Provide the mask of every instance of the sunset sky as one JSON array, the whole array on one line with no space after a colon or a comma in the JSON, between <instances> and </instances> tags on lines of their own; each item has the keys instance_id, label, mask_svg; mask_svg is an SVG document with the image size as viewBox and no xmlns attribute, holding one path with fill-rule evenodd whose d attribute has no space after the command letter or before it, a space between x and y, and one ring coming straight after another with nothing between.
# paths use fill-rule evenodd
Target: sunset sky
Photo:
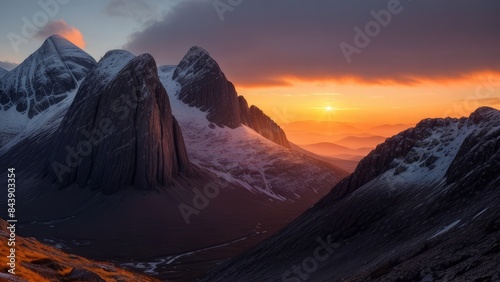
<instances>
[{"instance_id":1,"label":"sunset sky","mask_svg":"<svg viewBox=\"0 0 500 282\"><path fill-rule=\"evenodd\" d=\"M391 0L364 1L234 0L135 1L101 0L80 1L76 0L41 0L48 8L43 8L38 1L2 1L0 33L0 67L11 69L39 47L45 38L55 33L65 36L98 60L110 49L126 49L135 54L151 53L160 65L177 63L192 45L204 47L220 65L228 78L234 82L240 95L244 95L250 103L257 105L281 125L301 120L330 121L376 124L414 123L426 117L459 116L467 115L482 104L500 109L500 1L476 1L454 0L431 1ZM363 45L355 45L356 28L372 34ZM358 50L346 58L341 47L348 45ZM11 42L14 35L25 39L16 43ZM36 30L27 27L26 22L32 23ZM374 22L377 16L383 25ZM28 32L29 38L23 35L23 30Z\"/></svg>"}]
</instances>

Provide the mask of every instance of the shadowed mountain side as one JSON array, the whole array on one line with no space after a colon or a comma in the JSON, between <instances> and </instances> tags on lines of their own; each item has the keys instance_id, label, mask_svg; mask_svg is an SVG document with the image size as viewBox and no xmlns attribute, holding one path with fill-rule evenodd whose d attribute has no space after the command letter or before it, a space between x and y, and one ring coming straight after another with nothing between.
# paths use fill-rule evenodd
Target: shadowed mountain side
<instances>
[{"instance_id":1,"label":"shadowed mountain side","mask_svg":"<svg viewBox=\"0 0 500 282\"><path fill-rule=\"evenodd\" d=\"M190 166L180 129L172 114L167 93L159 81L156 64L153 58L148 54L134 57L124 51L110 51L106 55L84 80L72 104L54 137L47 164L47 171L58 179L61 188L75 182L81 187L89 186L93 189L99 189L108 194L127 186L133 186L139 189L153 189L158 185L167 186L178 173L188 171ZM121 70L113 65L121 59Z\"/></svg>"},{"instance_id":2,"label":"shadowed mountain side","mask_svg":"<svg viewBox=\"0 0 500 282\"><path fill-rule=\"evenodd\" d=\"M253 105L249 107L247 102L243 96L238 96L242 124L246 125L253 129L258 133L264 137L272 141L277 144L281 145L290 149L290 145L284 132L274 121L261 110L257 107Z\"/></svg>"}]
</instances>

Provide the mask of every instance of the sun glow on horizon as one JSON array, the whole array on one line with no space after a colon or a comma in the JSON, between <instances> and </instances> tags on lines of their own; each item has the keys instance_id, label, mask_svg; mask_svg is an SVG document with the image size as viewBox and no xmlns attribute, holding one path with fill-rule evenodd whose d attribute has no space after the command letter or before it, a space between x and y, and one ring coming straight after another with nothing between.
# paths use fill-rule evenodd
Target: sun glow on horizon
<instances>
[{"instance_id":1,"label":"sun glow on horizon","mask_svg":"<svg viewBox=\"0 0 500 282\"><path fill-rule=\"evenodd\" d=\"M325 107L325 111L329 112L333 111L333 107L332 107L328 105L328 106Z\"/></svg>"}]
</instances>

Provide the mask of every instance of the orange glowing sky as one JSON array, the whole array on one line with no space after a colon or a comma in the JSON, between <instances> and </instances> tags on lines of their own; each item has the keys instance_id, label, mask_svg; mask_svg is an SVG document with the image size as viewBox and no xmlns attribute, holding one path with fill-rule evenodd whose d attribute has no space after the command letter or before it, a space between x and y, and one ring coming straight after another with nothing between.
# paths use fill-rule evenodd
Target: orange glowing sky
<instances>
[{"instance_id":1,"label":"orange glowing sky","mask_svg":"<svg viewBox=\"0 0 500 282\"><path fill-rule=\"evenodd\" d=\"M290 80L288 86L267 87L263 86L237 86L240 95L244 95L251 104L258 105L280 125L303 120L311 120L362 123L375 125L405 123L415 123L425 118L434 117L458 117L467 116L480 106L500 107L500 74L484 73L461 79L437 81L425 81L412 85L394 83L382 84L370 84L353 81L316 80L312 79L308 81ZM331 106L331 110L326 109Z\"/></svg>"}]
</instances>

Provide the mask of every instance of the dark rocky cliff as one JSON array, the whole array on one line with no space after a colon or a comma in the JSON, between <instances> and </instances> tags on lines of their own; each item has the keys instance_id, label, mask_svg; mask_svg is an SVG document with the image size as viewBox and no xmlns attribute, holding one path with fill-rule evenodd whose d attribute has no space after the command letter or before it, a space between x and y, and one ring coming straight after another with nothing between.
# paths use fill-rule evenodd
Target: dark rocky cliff
<instances>
[{"instance_id":1,"label":"dark rocky cliff","mask_svg":"<svg viewBox=\"0 0 500 282\"><path fill-rule=\"evenodd\" d=\"M136 57L125 51L110 51L106 55L92 71L83 82L71 107L68 111L56 134L48 161L48 171L57 178L62 187L75 182L81 187L89 186L94 189L100 189L105 193L112 193L129 186L141 189L153 189L158 186L168 186L177 173L188 172L190 165L180 128L173 117L166 91L159 81L155 62L152 56L147 54Z\"/></svg>"},{"instance_id":2,"label":"dark rocky cliff","mask_svg":"<svg viewBox=\"0 0 500 282\"><path fill-rule=\"evenodd\" d=\"M208 113L207 119L220 127L227 126L231 128L235 128L241 125L237 95L234 85L228 81L218 65L205 50L199 47L192 47L182 60L175 70L172 78L178 81L182 87L179 94L179 99L188 105L196 107Z\"/></svg>"},{"instance_id":3,"label":"dark rocky cliff","mask_svg":"<svg viewBox=\"0 0 500 282\"><path fill-rule=\"evenodd\" d=\"M246 125L253 129L261 135L277 144L281 145L290 149L290 145L286 137L285 132L281 129L279 125L275 122L261 110L257 107L253 105L249 107L246 101L243 96L238 96L239 103L240 113L242 124Z\"/></svg>"},{"instance_id":4,"label":"dark rocky cliff","mask_svg":"<svg viewBox=\"0 0 500 282\"><path fill-rule=\"evenodd\" d=\"M243 124L250 127L266 138L278 144L288 148L290 147L284 131L268 116L261 110L255 106L249 107L243 96L238 96L234 86L226 77L215 60L203 49L199 47L192 47L182 60L175 70L172 78L178 82L182 87L178 98L185 103L207 112L207 119L220 127L224 126L235 128Z\"/></svg>"}]
</instances>

